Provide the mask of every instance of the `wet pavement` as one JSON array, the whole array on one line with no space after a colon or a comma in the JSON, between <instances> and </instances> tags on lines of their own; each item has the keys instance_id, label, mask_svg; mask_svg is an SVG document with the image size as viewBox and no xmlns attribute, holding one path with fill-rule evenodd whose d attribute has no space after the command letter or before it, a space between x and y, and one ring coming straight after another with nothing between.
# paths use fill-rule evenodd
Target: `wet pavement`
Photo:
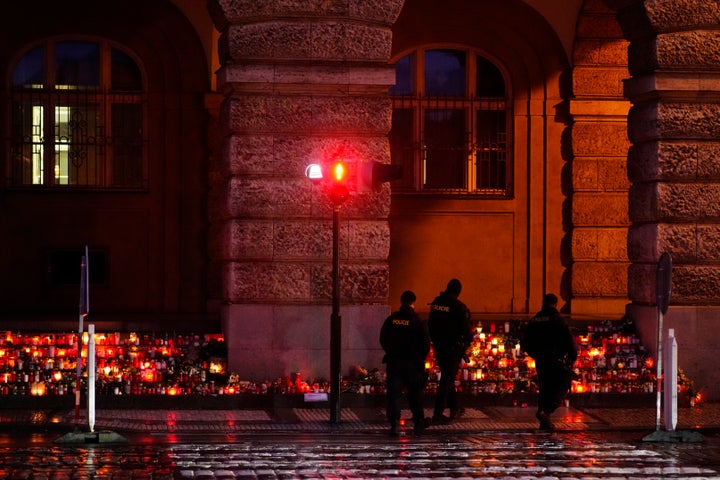
<instances>
[{"instance_id":1,"label":"wet pavement","mask_svg":"<svg viewBox=\"0 0 720 480\"><path fill-rule=\"evenodd\" d=\"M720 479L720 439L714 436L699 444L660 444L643 442L627 432L573 432L547 433L514 431L471 434L431 433L418 437L407 435L393 438L381 433L250 433L221 435L204 433L156 434L131 434L127 444L67 446L47 442L47 438L29 435L19 444L6 436L0 437L0 478L16 480L90 479L123 480L158 479L435 479L441 478L543 480L579 479Z\"/></svg>"},{"instance_id":2,"label":"wet pavement","mask_svg":"<svg viewBox=\"0 0 720 480\"><path fill-rule=\"evenodd\" d=\"M115 480L184 479L363 479L442 478L544 480L577 479L720 479L720 404L704 404L696 408L679 408L678 429L701 434L701 442L649 442L646 435L656 431L657 409L647 406L616 408L604 407L562 408L553 416L558 431L551 433L538 431L533 406L476 405L466 410L464 417L450 425L432 426L421 436L413 436L411 421L403 425L400 437L389 437L383 407L341 408L341 422L331 424L329 409L319 406L312 408L277 407L232 409L97 409L94 432L117 433L124 441L116 443L67 443L58 441L71 433L89 433L85 408L78 413L68 409L0 410L0 478L18 480L57 480L92 479Z\"/></svg>"}]
</instances>

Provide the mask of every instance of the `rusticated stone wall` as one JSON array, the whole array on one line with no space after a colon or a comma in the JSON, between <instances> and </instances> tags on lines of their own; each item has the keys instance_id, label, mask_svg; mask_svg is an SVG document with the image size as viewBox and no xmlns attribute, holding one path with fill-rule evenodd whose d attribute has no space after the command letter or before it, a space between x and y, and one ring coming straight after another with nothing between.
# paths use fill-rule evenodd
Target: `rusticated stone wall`
<instances>
[{"instance_id":1,"label":"rusticated stone wall","mask_svg":"<svg viewBox=\"0 0 720 480\"><path fill-rule=\"evenodd\" d=\"M571 109L574 122L571 128L571 162L572 178L571 223L572 247L571 286L573 315L611 316L623 314L627 301L627 259L628 195L629 184L626 167L626 158L629 145L627 137L627 112L630 104L623 98L622 80L627 76L627 41L623 39L614 12L599 0L586 0L579 18L575 45Z\"/></svg>"},{"instance_id":2,"label":"rusticated stone wall","mask_svg":"<svg viewBox=\"0 0 720 480\"><path fill-rule=\"evenodd\" d=\"M712 399L720 397L717 378L716 363L720 314L720 168L717 160L720 149L720 6L717 1L692 0L606 1L618 9L618 17L629 43L629 68L632 78L626 83L626 95L633 104L628 120L631 148L628 158L628 172L631 183L629 211L632 224L628 237L630 314L640 326L646 344L652 345L657 337L656 278L658 258L667 251L673 259L672 295L663 330L674 327L679 346L678 363Z\"/></svg>"},{"instance_id":3,"label":"rusticated stone wall","mask_svg":"<svg viewBox=\"0 0 720 480\"><path fill-rule=\"evenodd\" d=\"M220 33L218 87L224 95L221 124L225 130L224 145L211 179L211 258L216 279L213 295L219 300L232 369L249 379L301 371L304 376L328 376L332 241L332 207L323 188L313 185L304 175L306 164L341 157L349 162L390 161L387 139L391 115L388 87L394 83L394 67L387 65L391 46L391 27L402 6L402 0L371 0L338 2L296 1L214 0L208 5ZM377 191L353 194L340 210L340 296L343 321L343 370L353 364L379 365L378 325L388 313L389 185Z\"/></svg>"},{"instance_id":4,"label":"rusticated stone wall","mask_svg":"<svg viewBox=\"0 0 720 480\"><path fill-rule=\"evenodd\" d=\"M632 183L630 212L633 224L629 238L632 265L629 278L631 299L638 304L653 304L655 300L654 285L644 280L654 275L657 260L664 251L670 253L674 261L672 305L720 305L720 243L720 168L717 161L720 144L720 56L717 52L720 33L720 7L717 2L679 1L667 2L648 2L644 16L634 16L632 9L622 10L620 18L636 25L636 37L632 38L630 70L634 77L628 84L627 93L634 104L629 120L629 130L633 145L629 158L629 172Z\"/></svg>"}]
</instances>

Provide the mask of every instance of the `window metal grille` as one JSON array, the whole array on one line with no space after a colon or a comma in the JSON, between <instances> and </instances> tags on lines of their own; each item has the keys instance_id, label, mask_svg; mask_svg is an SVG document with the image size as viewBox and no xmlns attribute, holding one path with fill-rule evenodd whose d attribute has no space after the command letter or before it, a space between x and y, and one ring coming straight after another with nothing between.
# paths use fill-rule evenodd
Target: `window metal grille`
<instances>
[{"instance_id":1,"label":"window metal grille","mask_svg":"<svg viewBox=\"0 0 720 480\"><path fill-rule=\"evenodd\" d=\"M129 56L114 47L90 42L48 42L47 46L31 50L16 64L11 91L11 123L10 146L11 172L10 183L17 187L46 187L102 189L144 189L148 186L144 121L145 100L139 68Z\"/></svg>"},{"instance_id":2,"label":"window metal grille","mask_svg":"<svg viewBox=\"0 0 720 480\"><path fill-rule=\"evenodd\" d=\"M404 171L414 174L406 174L404 179L393 184L394 192L421 191L431 193L473 194L495 196L509 196L513 193L508 122L512 117L505 99L405 96L393 96L393 121L390 136L392 162L403 165Z\"/></svg>"},{"instance_id":3,"label":"window metal grille","mask_svg":"<svg viewBox=\"0 0 720 480\"><path fill-rule=\"evenodd\" d=\"M512 114L504 77L499 68L490 60L468 50L439 48L435 49L419 49L397 60L396 65L396 83L390 90L393 108L392 126L390 136L392 162L403 166L404 178L393 183L393 193L422 192L436 194L466 194L496 197L509 197L513 195L513 179L511 124Z\"/></svg>"}]
</instances>

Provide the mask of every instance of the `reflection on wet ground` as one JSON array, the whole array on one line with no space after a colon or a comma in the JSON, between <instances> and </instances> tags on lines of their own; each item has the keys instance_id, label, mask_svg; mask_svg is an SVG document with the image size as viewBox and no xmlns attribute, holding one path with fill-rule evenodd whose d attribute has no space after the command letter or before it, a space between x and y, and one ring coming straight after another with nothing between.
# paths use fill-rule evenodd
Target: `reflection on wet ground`
<instances>
[{"instance_id":1,"label":"reflection on wet ground","mask_svg":"<svg viewBox=\"0 0 720 480\"><path fill-rule=\"evenodd\" d=\"M654 443L642 441L643 435L636 432L580 432L545 434L538 433L430 434L421 437L403 436L394 439L379 433L355 434L207 434L136 434L129 436L127 444L66 446L55 443L58 434L53 432L0 435L0 478L44 479L51 478L153 479L160 478L336 478L509 478L536 479L559 478L629 479L633 478L720 479L720 439L716 435L708 436L703 443Z\"/></svg>"}]
</instances>

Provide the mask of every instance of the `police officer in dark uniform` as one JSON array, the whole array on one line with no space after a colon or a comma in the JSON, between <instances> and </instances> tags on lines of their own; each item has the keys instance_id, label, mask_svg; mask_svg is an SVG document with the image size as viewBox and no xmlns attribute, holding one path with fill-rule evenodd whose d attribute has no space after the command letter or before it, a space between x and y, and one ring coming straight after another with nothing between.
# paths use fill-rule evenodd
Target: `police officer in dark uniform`
<instances>
[{"instance_id":1,"label":"police officer in dark uniform","mask_svg":"<svg viewBox=\"0 0 720 480\"><path fill-rule=\"evenodd\" d=\"M383 361L386 365L387 375L387 417L390 423L390 434L394 436L398 434L397 426L401 413L400 404L403 388L407 390L408 403L412 414L414 433L420 435L430 422L424 417L423 404L423 393L426 383L425 361L430 349L430 341L427 325L414 311L416 296L413 291L402 292L400 309L392 313L383 323L380 334L380 343L385 353Z\"/></svg>"},{"instance_id":2,"label":"police officer in dark uniform","mask_svg":"<svg viewBox=\"0 0 720 480\"><path fill-rule=\"evenodd\" d=\"M438 385L432 421L433 424L448 424L463 414L464 410L458 404L455 386L455 382L461 359L466 356L466 351L472 341L473 335L469 309L458 298L462 288L461 282L457 279L451 279L448 283L446 289L437 296L430 305L429 318L429 329L436 360L440 370L440 380ZM445 416L444 412L447 407L450 411L450 417Z\"/></svg>"},{"instance_id":3,"label":"police officer in dark uniform","mask_svg":"<svg viewBox=\"0 0 720 480\"><path fill-rule=\"evenodd\" d=\"M521 342L521 348L535 360L538 386L538 409L536 416L539 421L541 430L555 430L550 416L562 403L570 388L572 368L577 356L577 350L573 336L567 324L557 309L558 297L550 292L543 297L542 309L534 316L525 328Z\"/></svg>"}]
</instances>

